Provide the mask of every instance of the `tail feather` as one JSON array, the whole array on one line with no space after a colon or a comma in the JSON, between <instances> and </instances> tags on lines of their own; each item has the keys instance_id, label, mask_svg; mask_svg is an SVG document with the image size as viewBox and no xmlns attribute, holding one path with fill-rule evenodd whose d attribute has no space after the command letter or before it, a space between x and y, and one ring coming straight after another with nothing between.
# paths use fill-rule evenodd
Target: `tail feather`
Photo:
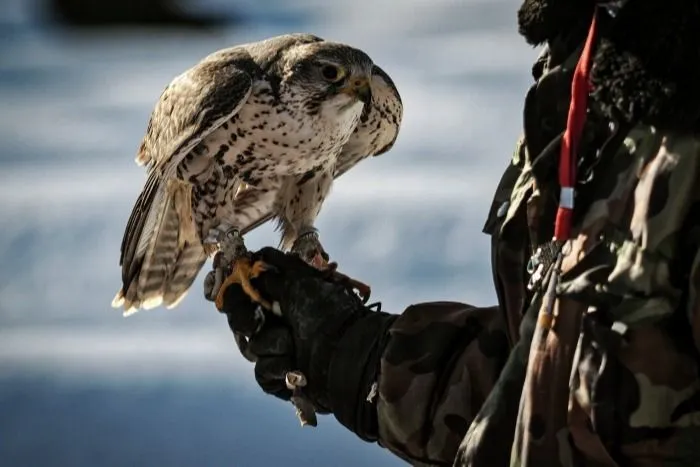
<instances>
[{"instance_id":1,"label":"tail feather","mask_svg":"<svg viewBox=\"0 0 700 467\"><path fill-rule=\"evenodd\" d=\"M149 176L145 186L133 209L124 234L120 263L122 267L122 287L113 300L112 306L118 308L123 306L125 315L134 314L139 308L151 309L161 305L172 308L184 297L207 258L200 241L195 232L189 207L191 187L177 181L169 183L153 171Z\"/></svg>"},{"instance_id":2,"label":"tail feather","mask_svg":"<svg viewBox=\"0 0 700 467\"><path fill-rule=\"evenodd\" d=\"M137 253L137 248L140 242L146 221L148 218L158 190L160 177L156 173L151 173L131 212L124 234L121 246L120 266L122 266L122 281L126 287L137 275L143 260L143 249ZM152 227L144 230L150 231Z\"/></svg>"},{"instance_id":3,"label":"tail feather","mask_svg":"<svg viewBox=\"0 0 700 467\"><path fill-rule=\"evenodd\" d=\"M172 277L166 288L163 300L166 307L170 309L176 307L185 296L205 262L207 258L203 248L199 242L191 243L188 242L180 252Z\"/></svg>"}]
</instances>

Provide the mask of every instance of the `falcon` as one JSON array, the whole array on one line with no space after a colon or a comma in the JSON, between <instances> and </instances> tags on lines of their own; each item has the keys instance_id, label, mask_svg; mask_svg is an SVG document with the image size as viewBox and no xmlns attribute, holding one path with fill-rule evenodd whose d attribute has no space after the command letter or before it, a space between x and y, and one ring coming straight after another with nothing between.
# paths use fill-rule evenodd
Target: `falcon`
<instances>
[{"instance_id":1,"label":"falcon","mask_svg":"<svg viewBox=\"0 0 700 467\"><path fill-rule=\"evenodd\" d=\"M280 248L297 253L319 269L328 268L328 257L320 242L314 223L335 179L367 157L383 154L394 145L402 121L403 103L391 78L362 50L308 34L288 34L216 51L171 81L157 101L136 157L136 163L147 168L147 179L128 220L121 247L122 286L111 304L127 316L141 309L176 306L184 297L209 256L224 257L235 273L231 275L254 300L262 299L249 282L259 271L246 255L243 235L274 218L281 232Z\"/></svg>"}]
</instances>

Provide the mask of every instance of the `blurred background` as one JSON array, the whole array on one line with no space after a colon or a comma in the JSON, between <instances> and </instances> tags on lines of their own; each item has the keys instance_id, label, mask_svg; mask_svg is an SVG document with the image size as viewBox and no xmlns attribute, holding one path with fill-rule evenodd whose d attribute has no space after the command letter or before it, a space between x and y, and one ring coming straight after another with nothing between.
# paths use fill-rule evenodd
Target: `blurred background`
<instances>
[{"instance_id":1,"label":"blurred background","mask_svg":"<svg viewBox=\"0 0 700 467\"><path fill-rule=\"evenodd\" d=\"M262 394L254 382L252 366L239 356L223 317L201 296L202 273L187 298L176 310L157 309L125 319L109 305L120 285L119 248L125 223L146 175L133 161L151 110L165 84L215 49L289 32L308 32L361 47L394 78L405 104L404 127L392 152L364 163L338 181L317 223L325 246L344 271L372 285L374 297L393 313L424 300L459 300L481 305L494 303L487 239L481 230L495 186L512 153L520 129L522 103L536 52L517 36L517 0L181 0L0 0L0 254L0 466L200 466L405 465L381 448L358 440L329 416L321 417L318 428L300 428L291 405ZM278 242L271 226L265 226L246 238L251 249Z\"/></svg>"}]
</instances>

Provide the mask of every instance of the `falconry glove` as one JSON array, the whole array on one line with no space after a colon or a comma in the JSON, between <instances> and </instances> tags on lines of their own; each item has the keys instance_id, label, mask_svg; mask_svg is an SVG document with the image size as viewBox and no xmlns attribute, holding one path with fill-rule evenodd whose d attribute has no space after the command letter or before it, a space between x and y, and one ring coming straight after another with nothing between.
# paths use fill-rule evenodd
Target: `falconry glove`
<instances>
[{"instance_id":1,"label":"falconry glove","mask_svg":"<svg viewBox=\"0 0 700 467\"><path fill-rule=\"evenodd\" d=\"M386 331L397 316L367 308L341 275L319 270L309 265L295 254L286 254L273 248L265 248L250 255L253 266L258 272L250 282L260 293L266 305L255 303L238 282L225 283L217 295L217 308L224 313L244 355L255 362L255 377L263 391L285 400L292 400L300 411L304 409L295 403L295 396L303 396L318 413L333 413L339 421L365 439L372 439L376 430L376 412L374 402L367 399L375 382L380 354L383 349ZM288 380L302 377L301 395ZM206 282L212 283L211 272Z\"/></svg>"}]
</instances>

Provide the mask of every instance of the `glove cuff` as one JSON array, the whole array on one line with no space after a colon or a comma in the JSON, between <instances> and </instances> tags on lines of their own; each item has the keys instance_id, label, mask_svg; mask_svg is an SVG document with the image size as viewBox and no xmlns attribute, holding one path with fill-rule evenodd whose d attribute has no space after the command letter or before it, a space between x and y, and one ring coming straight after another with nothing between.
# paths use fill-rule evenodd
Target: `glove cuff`
<instances>
[{"instance_id":1,"label":"glove cuff","mask_svg":"<svg viewBox=\"0 0 700 467\"><path fill-rule=\"evenodd\" d=\"M379 371L379 364L387 339L387 331L398 316L382 312L372 312L359 320L348 329L338 343L330 363L327 386L328 396L335 418L344 426L355 433L363 440L372 442L377 440L378 427L375 396L368 402L368 396Z\"/></svg>"}]
</instances>

